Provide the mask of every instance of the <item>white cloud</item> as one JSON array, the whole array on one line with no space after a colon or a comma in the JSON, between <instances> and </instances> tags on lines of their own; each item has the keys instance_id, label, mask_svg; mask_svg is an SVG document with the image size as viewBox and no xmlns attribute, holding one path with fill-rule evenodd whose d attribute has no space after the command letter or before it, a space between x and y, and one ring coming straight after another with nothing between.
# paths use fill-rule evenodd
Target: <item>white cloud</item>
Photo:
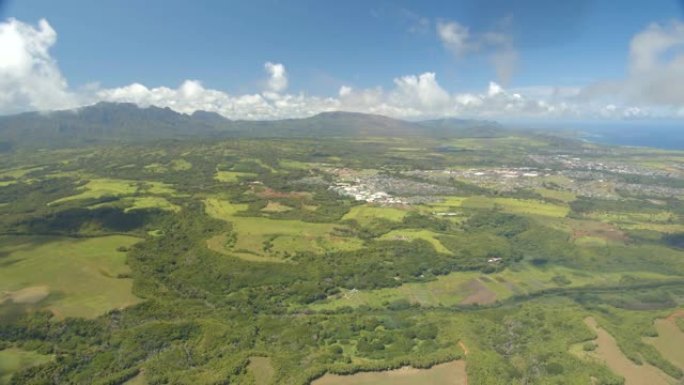
<instances>
[{"instance_id":1,"label":"white cloud","mask_svg":"<svg viewBox=\"0 0 684 385\"><path fill-rule=\"evenodd\" d=\"M283 91L287 88L288 84L288 80L284 65L279 63L266 62L264 66L265 70L268 72L270 76L268 80L268 88L270 91L278 93Z\"/></svg>"},{"instance_id":2,"label":"white cloud","mask_svg":"<svg viewBox=\"0 0 684 385\"><path fill-rule=\"evenodd\" d=\"M177 87L150 87L139 83L113 88L102 88L94 83L76 90L69 88L49 50L56 41L57 34L44 19L35 27L13 19L0 24L0 114L31 110L47 110L80 106L100 101L131 102L143 106L155 105L186 113L203 110L216 112L232 119L274 119L309 116L323 111L342 110L382 114L402 118L422 118L451 116L500 119L521 118L640 118L652 116L684 116L684 89L675 85L684 84L684 54L675 50L684 46L684 26L678 21L667 26L653 25L633 38L631 46L630 69L627 79L598 85L592 90L569 87L537 86L509 89L494 81L483 92L451 93L440 84L434 72L396 77L388 90L381 87L356 88L346 84L339 88L337 95L329 97L287 93L288 77L284 64L268 62L263 65L269 76L264 91L237 95L205 87L199 80L187 80ZM493 32L473 38L466 28L450 21L438 26L445 45L456 52L464 52L478 46L513 47L509 35ZM599 97L586 97L592 91Z\"/></svg>"},{"instance_id":3,"label":"white cloud","mask_svg":"<svg viewBox=\"0 0 684 385\"><path fill-rule=\"evenodd\" d=\"M602 100L606 99L626 103L677 108L684 108L684 87L679 86L684 83L684 21L673 21L668 24L653 23L632 38L630 45L628 72L623 79L608 81L600 81L585 88L580 97L589 100Z\"/></svg>"},{"instance_id":4,"label":"white cloud","mask_svg":"<svg viewBox=\"0 0 684 385\"><path fill-rule=\"evenodd\" d=\"M475 48L476 47L471 40L470 32L468 28L454 21L439 21L436 25L436 29L438 36L445 48L458 57Z\"/></svg>"},{"instance_id":5,"label":"white cloud","mask_svg":"<svg viewBox=\"0 0 684 385\"><path fill-rule=\"evenodd\" d=\"M421 109L427 111L434 111L445 107L449 102L450 96L438 83L436 79L435 73L428 72L417 76L413 75L405 76L393 80L396 88L390 95L390 100L394 102L393 104L408 106L422 107Z\"/></svg>"},{"instance_id":6,"label":"white cloud","mask_svg":"<svg viewBox=\"0 0 684 385\"><path fill-rule=\"evenodd\" d=\"M484 53L488 55L497 75L498 79L505 84L509 82L517 65L518 57L518 53L515 48L512 35L506 31L510 29L512 19L509 17L499 21L493 30L482 32L484 33L471 33L469 28L455 21L439 21L436 25L436 29L437 35L444 47L458 58L461 58L470 53Z\"/></svg>"},{"instance_id":7,"label":"white cloud","mask_svg":"<svg viewBox=\"0 0 684 385\"><path fill-rule=\"evenodd\" d=\"M44 109L65 108L75 105L75 96L68 91L67 83L49 52L50 47L56 42L57 34L47 21L43 19L35 27L14 19L10 19L0 24L0 113L9 113L32 109Z\"/></svg>"}]
</instances>

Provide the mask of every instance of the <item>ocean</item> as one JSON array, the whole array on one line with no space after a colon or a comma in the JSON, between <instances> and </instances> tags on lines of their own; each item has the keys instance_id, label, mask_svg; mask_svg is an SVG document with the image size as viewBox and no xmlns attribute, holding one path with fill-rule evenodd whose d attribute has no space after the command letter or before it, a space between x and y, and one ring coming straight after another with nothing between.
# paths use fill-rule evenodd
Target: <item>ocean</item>
<instances>
[{"instance_id":1,"label":"ocean","mask_svg":"<svg viewBox=\"0 0 684 385\"><path fill-rule=\"evenodd\" d=\"M629 146L650 147L673 150L684 150L684 121L680 124L656 125L635 124L617 125L584 126L579 129L581 138L592 142L604 144Z\"/></svg>"}]
</instances>

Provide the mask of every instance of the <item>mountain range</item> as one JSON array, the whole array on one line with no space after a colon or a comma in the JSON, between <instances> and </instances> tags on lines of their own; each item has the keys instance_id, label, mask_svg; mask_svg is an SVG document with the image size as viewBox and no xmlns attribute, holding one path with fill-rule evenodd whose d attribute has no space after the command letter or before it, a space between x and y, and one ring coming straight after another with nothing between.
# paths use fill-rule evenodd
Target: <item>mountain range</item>
<instances>
[{"instance_id":1,"label":"mountain range","mask_svg":"<svg viewBox=\"0 0 684 385\"><path fill-rule=\"evenodd\" d=\"M45 112L30 112L0 117L0 150L8 151L13 148L36 147L63 147L88 144L169 139L242 137L344 137L363 136L367 137L446 136L488 137L502 135L504 131L497 122L457 119L444 119L416 122L401 120L379 115L337 111L321 113L307 118L257 121L247 120L230 120L214 112L198 111L191 114L183 114L170 109L152 106L140 107L131 103L116 103L102 102L94 105L71 110Z\"/></svg>"}]
</instances>

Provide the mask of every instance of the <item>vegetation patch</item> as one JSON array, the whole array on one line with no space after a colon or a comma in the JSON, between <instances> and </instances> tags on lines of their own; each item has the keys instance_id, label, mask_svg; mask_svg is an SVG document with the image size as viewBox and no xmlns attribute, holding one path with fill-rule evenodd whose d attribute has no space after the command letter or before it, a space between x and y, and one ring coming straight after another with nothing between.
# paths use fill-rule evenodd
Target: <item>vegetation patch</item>
<instances>
[{"instance_id":1,"label":"vegetation patch","mask_svg":"<svg viewBox=\"0 0 684 385\"><path fill-rule=\"evenodd\" d=\"M0 385L10 385L12 375L16 372L35 366L47 363L54 360L54 356L40 354L36 352L23 350L16 348L7 348L9 349L0 350Z\"/></svg>"}]
</instances>

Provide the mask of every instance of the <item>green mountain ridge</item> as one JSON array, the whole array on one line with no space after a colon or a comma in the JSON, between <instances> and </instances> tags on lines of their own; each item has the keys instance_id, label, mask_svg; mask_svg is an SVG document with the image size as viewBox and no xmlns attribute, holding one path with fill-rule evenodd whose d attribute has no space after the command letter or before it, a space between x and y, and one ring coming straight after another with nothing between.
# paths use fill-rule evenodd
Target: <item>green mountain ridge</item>
<instances>
[{"instance_id":1,"label":"green mountain ridge","mask_svg":"<svg viewBox=\"0 0 684 385\"><path fill-rule=\"evenodd\" d=\"M447 119L419 122L411 122L378 115L338 111L321 113L307 118L256 121L248 120L230 120L214 112L198 111L191 114L183 114L170 109L153 106L141 107L131 103L101 103L77 109L48 112L32 112L0 117L0 150L23 147L62 147L87 144L117 142L132 142L163 139L247 137L343 137L366 136L374 137L447 136L501 136L504 131L496 122L471 120Z\"/></svg>"}]
</instances>

